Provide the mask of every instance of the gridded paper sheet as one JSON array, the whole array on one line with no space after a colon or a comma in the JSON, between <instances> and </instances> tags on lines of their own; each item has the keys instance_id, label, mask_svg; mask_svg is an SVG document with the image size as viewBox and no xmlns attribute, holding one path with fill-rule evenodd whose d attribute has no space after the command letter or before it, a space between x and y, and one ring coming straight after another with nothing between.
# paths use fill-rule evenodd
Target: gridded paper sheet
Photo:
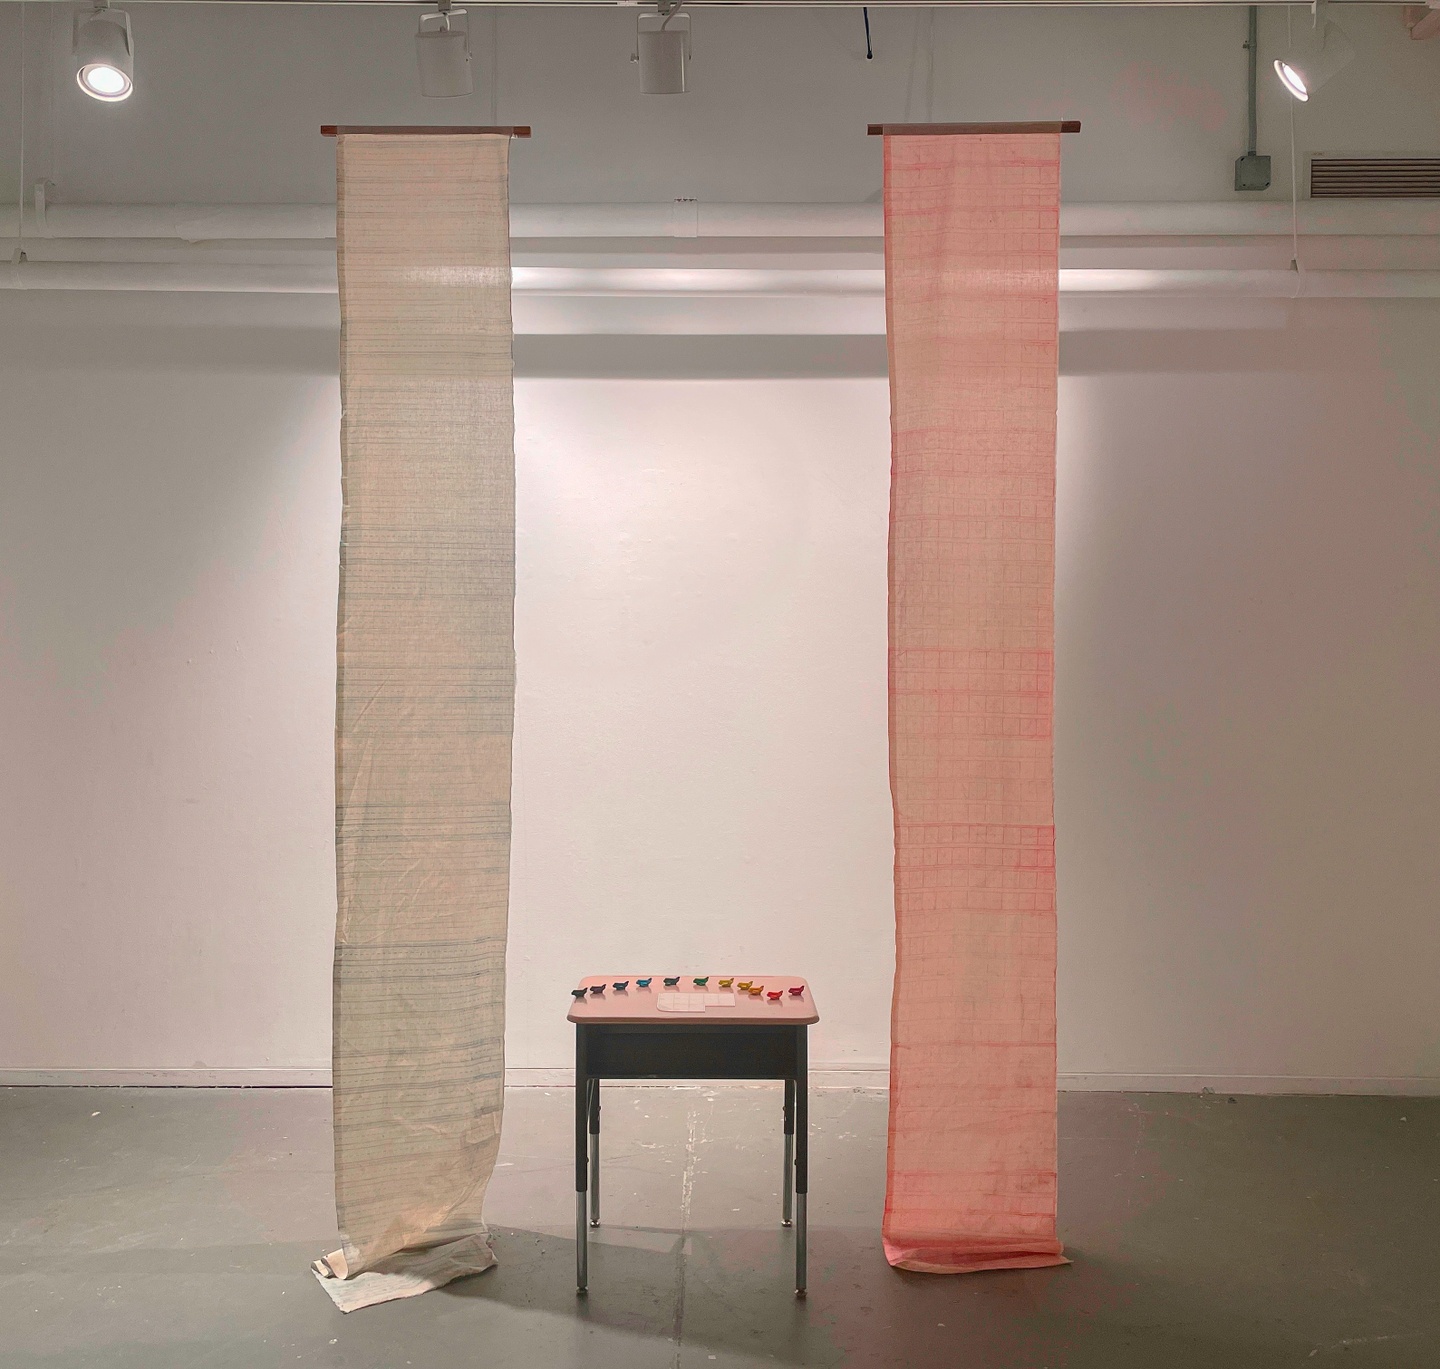
<instances>
[{"instance_id":1,"label":"gridded paper sheet","mask_svg":"<svg viewBox=\"0 0 1440 1369\"><path fill-rule=\"evenodd\" d=\"M710 1006L733 1007L736 1000L733 992L662 992L657 996L656 1007L658 1011L678 1013L702 1013Z\"/></svg>"}]
</instances>

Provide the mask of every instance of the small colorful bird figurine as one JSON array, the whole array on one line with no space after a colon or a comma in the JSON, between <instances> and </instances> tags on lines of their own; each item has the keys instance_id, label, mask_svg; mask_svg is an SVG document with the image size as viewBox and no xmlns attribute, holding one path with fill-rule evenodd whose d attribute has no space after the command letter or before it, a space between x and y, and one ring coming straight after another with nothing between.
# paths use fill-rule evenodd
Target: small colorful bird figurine
<instances>
[{"instance_id":1,"label":"small colorful bird figurine","mask_svg":"<svg viewBox=\"0 0 1440 1369\"><path fill-rule=\"evenodd\" d=\"M679 976L673 977L664 977L664 986L672 988L677 986L679 982Z\"/></svg>"},{"instance_id":2,"label":"small colorful bird figurine","mask_svg":"<svg viewBox=\"0 0 1440 1369\"><path fill-rule=\"evenodd\" d=\"M782 990L775 990L773 991L767 991L766 996L770 1002L778 1002L782 996Z\"/></svg>"},{"instance_id":3,"label":"small colorful bird figurine","mask_svg":"<svg viewBox=\"0 0 1440 1369\"><path fill-rule=\"evenodd\" d=\"M703 977L694 977L693 982L696 987L705 987L708 983L709 976L705 976Z\"/></svg>"},{"instance_id":4,"label":"small colorful bird figurine","mask_svg":"<svg viewBox=\"0 0 1440 1369\"><path fill-rule=\"evenodd\" d=\"M749 991L752 985L752 981L739 981L736 987L742 991Z\"/></svg>"},{"instance_id":5,"label":"small colorful bird figurine","mask_svg":"<svg viewBox=\"0 0 1440 1369\"><path fill-rule=\"evenodd\" d=\"M604 984L590 986L589 991L591 995L601 995L604 991Z\"/></svg>"},{"instance_id":6,"label":"small colorful bird figurine","mask_svg":"<svg viewBox=\"0 0 1440 1369\"><path fill-rule=\"evenodd\" d=\"M789 987L789 994L794 997L803 997L803 985L798 985Z\"/></svg>"},{"instance_id":7,"label":"small colorful bird figurine","mask_svg":"<svg viewBox=\"0 0 1440 1369\"><path fill-rule=\"evenodd\" d=\"M627 990L629 982L628 980L624 981L615 981L612 986L616 991L623 991Z\"/></svg>"},{"instance_id":8,"label":"small colorful bird figurine","mask_svg":"<svg viewBox=\"0 0 1440 1369\"><path fill-rule=\"evenodd\" d=\"M648 976L643 978L637 978L635 982L638 988L649 988L652 978Z\"/></svg>"},{"instance_id":9,"label":"small colorful bird figurine","mask_svg":"<svg viewBox=\"0 0 1440 1369\"><path fill-rule=\"evenodd\" d=\"M577 1000L585 998L587 991L584 987L572 989L572 996Z\"/></svg>"},{"instance_id":10,"label":"small colorful bird figurine","mask_svg":"<svg viewBox=\"0 0 1440 1369\"><path fill-rule=\"evenodd\" d=\"M734 982L733 977L726 978L720 978L717 985L721 988L730 988Z\"/></svg>"}]
</instances>

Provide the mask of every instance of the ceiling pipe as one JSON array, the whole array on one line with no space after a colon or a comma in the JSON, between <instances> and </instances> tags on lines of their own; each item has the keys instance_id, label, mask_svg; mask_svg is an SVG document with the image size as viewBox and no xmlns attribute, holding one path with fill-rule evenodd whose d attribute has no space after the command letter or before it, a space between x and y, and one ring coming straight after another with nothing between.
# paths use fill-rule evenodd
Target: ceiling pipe
<instances>
[{"instance_id":1,"label":"ceiling pipe","mask_svg":"<svg viewBox=\"0 0 1440 1369\"><path fill-rule=\"evenodd\" d=\"M516 295L561 298L732 298L739 299L827 297L877 300L883 297L882 271L822 272L745 270L587 269L516 267L513 276ZM1061 294L1173 296L1217 295L1275 298L1440 298L1440 271L1406 270L1387 271L1189 270L1062 268L1058 274ZM333 264L289 265L30 261L0 267L0 289L307 294L335 294L337 289Z\"/></svg>"},{"instance_id":2,"label":"ceiling pipe","mask_svg":"<svg viewBox=\"0 0 1440 1369\"><path fill-rule=\"evenodd\" d=\"M167 263L39 261L31 259L17 263L0 264L0 288L22 290L59 290L303 294L337 294L337 284L333 262L307 266L269 264L257 265Z\"/></svg>"},{"instance_id":3,"label":"ceiling pipe","mask_svg":"<svg viewBox=\"0 0 1440 1369\"><path fill-rule=\"evenodd\" d=\"M1148 269L1060 269L1061 294L1184 296L1210 295L1279 298L1440 298L1440 271L1410 270L1383 271L1345 270L1296 271L1279 269L1152 270Z\"/></svg>"},{"instance_id":4,"label":"ceiling pipe","mask_svg":"<svg viewBox=\"0 0 1440 1369\"><path fill-rule=\"evenodd\" d=\"M1231 8L1248 6L1252 0L687 0L687 8L862 8L885 9L944 8L1175 8ZM371 6L412 8L432 4L435 0L134 0L142 4L301 6ZM630 0L489 0L496 8L613 8ZM1393 7L1397 0L1331 0L1346 7ZM1295 0L1257 0L1265 7L1287 5ZM35 3L71 4L74 0L31 0Z\"/></svg>"},{"instance_id":5,"label":"ceiling pipe","mask_svg":"<svg viewBox=\"0 0 1440 1369\"><path fill-rule=\"evenodd\" d=\"M621 204L511 205L511 229L513 238L614 238L881 237L884 217L879 204L726 204L686 201L677 203ZM41 215L26 211L26 238L141 238L189 242L299 240L334 240L335 221L333 205L82 205L50 203ZM1062 237L1169 237L1289 236L1292 227L1289 201L1064 204L1060 224ZM1426 236L1440 234L1440 200L1303 200L1299 206L1300 231L1309 235L1376 236ZM14 236L15 209L0 209L0 236Z\"/></svg>"}]
</instances>

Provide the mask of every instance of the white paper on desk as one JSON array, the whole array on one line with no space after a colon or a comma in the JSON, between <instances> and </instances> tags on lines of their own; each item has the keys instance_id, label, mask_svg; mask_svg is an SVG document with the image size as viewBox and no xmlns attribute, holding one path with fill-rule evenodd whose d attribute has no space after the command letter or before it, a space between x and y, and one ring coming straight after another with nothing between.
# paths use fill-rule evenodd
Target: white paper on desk
<instances>
[{"instance_id":1,"label":"white paper on desk","mask_svg":"<svg viewBox=\"0 0 1440 1369\"><path fill-rule=\"evenodd\" d=\"M662 992L656 999L657 1011L677 1013L703 1013L708 1006L734 1007L736 996L732 993L704 992Z\"/></svg>"}]
</instances>

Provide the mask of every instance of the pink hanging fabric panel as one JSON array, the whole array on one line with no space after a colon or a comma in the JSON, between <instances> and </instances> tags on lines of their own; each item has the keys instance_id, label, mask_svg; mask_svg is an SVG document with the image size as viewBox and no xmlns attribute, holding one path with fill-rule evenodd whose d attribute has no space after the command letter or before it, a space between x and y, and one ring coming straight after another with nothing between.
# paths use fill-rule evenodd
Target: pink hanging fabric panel
<instances>
[{"instance_id":1,"label":"pink hanging fabric panel","mask_svg":"<svg viewBox=\"0 0 1440 1369\"><path fill-rule=\"evenodd\" d=\"M885 232L893 446L890 548L890 763L895 822L896 972L893 1006L888 1174L883 1233L887 1259L897 1267L944 1274L1065 1263L1056 1233L1055 890L1052 761L1054 507L1057 348L1059 133L885 137Z\"/></svg>"}]
</instances>

